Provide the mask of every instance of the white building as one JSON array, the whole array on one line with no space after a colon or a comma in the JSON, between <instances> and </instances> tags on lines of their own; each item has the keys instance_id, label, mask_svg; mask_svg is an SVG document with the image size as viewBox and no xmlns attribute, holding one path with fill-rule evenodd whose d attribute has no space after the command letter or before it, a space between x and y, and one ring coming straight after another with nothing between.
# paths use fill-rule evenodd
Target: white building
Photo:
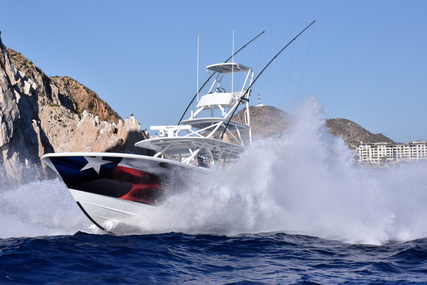
<instances>
[{"instance_id":1,"label":"white building","mask_svg":"<svg viewBox=\"0 0 427 285\"><path fill-rule=\"evenodd\" d=\"M396 144L383 142L367 144L360 144L358 148L359 158L359 162L373 164L379 164L389 162L409 161L427 159L427 141L414 141L407 144L399 143Z\"/></svg>"}]
</instances>

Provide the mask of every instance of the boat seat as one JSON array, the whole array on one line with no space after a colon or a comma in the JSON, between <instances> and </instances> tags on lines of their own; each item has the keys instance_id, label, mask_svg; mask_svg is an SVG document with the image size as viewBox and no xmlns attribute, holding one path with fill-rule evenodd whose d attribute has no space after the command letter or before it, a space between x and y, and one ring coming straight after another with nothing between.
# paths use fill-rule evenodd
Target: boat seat
<instances>
[{"instance_id":1,"label":"boat seat","mask_svg":"<svg viewBox=\"0 0 427 285\"><path fill-rule=\"evenodd\" d=\"M226 93L220 93L216 92L214 93L208 94L201 97L197 105L197 108L204 107L210 107L220 105L223 107L231 107L235 103L235 99L240 95L240 92Z\"/></svg>"}]
</instances>

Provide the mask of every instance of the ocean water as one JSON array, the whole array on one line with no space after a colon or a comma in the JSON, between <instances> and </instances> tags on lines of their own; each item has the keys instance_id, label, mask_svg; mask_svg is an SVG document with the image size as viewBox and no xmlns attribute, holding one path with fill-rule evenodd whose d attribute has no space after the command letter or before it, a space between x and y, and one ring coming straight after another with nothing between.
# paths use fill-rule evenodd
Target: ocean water
<instances>
[{"instance_id":1,"label":"ocean water","mask_svg":"<svg viewBox=\"0 0 427 285\"><path fill-rule=\"evenodd\" d=\"M255 142L236 165L223 171L214 171L208 176L187 178L192 186L174 192L151 214L138 221L140 230L132 235L108 235L95 228L79 209L65 187L59 179L33 182L22 181L13 187L0 187L0 284L150 284L154 283L179 284L427 284L427 162L404 163L382 167L368 167L357 164L354 159L355 153L349 150L341 139L332 136L325 130L322 108L315 98L309 98L295 113L295 125L286 133L274 138Z\"/></svg>"}]
</instances>

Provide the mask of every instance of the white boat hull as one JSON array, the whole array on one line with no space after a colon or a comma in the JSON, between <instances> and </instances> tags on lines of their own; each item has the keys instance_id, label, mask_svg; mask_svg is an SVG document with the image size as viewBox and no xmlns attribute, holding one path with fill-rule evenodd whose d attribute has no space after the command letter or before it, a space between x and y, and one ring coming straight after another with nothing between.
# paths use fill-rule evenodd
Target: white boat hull
<instances>
[{"instance_id":1,"label":"white boat hull","mask_svg":"<svg viewBox=\"0 0 427 285\"><path fill-rule=\"evenodd\" d=\"M41 159L57 173L67 186L73 197L81 209L92 222L101 229L111 233L123 234L137 232L143 217L152 211L166 196L170 192L186 186L185 176L187 172L206 172L206 169L164 159L140 155L109 153L55 153L46 155Z\"/></svg>"},{"instance_id":2,"label":"white boat hull","mask_svg":"<svg viewBox=\"0 0 427 285\"><path fill-rule=\"evenodd\" d=\"M152 208L153 206L115 198L103 195L90 193L84 191L69 189L70 192L80 208L91 221L98 227L106 232L115 233L121 233L121 234L134 232L138 230L138 221L143 213L143 208ZM151 209L145 209L149 211Z\"/></svg>"}]
</instances>

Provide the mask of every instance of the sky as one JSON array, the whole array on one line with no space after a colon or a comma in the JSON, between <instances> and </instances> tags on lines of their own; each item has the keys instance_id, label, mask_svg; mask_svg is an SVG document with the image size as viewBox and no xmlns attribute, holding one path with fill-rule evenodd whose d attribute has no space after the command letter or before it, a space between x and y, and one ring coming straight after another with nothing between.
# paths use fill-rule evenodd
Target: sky
<instances>
[{"instance_id":1,"label":"sky","mask_svg":"<svg viewBox=\"0 0 427 285\"><path fill-rule=\"evenodd\" d=\"M427 1L363 0L356 1L328 0L271 1L267 0L223 1L142 1L77 0L73 1L1 1L0 29L2 40L5 45L21 53L44 71L49 76L70 76L95 92L124 118L134 115L146 130L152 125L175 125L197 90L197 78L203 83L209 76L205 69L207 65L223 62L236 50L261 32L266 32L236 56L234 61L252 67L256 76L273 56L312 21L317 21L283 52L267 69L253 86L250 105L256 105L260 93L261 103L279 108L290 113L309 96L316 96L323 108L325 118L343 118L351 120L373 133L382 133L398 143L427 139L427 22L425 17ZM197 45L199 37L199 73L197 73Z\"/></svg>"}]
</instances>

